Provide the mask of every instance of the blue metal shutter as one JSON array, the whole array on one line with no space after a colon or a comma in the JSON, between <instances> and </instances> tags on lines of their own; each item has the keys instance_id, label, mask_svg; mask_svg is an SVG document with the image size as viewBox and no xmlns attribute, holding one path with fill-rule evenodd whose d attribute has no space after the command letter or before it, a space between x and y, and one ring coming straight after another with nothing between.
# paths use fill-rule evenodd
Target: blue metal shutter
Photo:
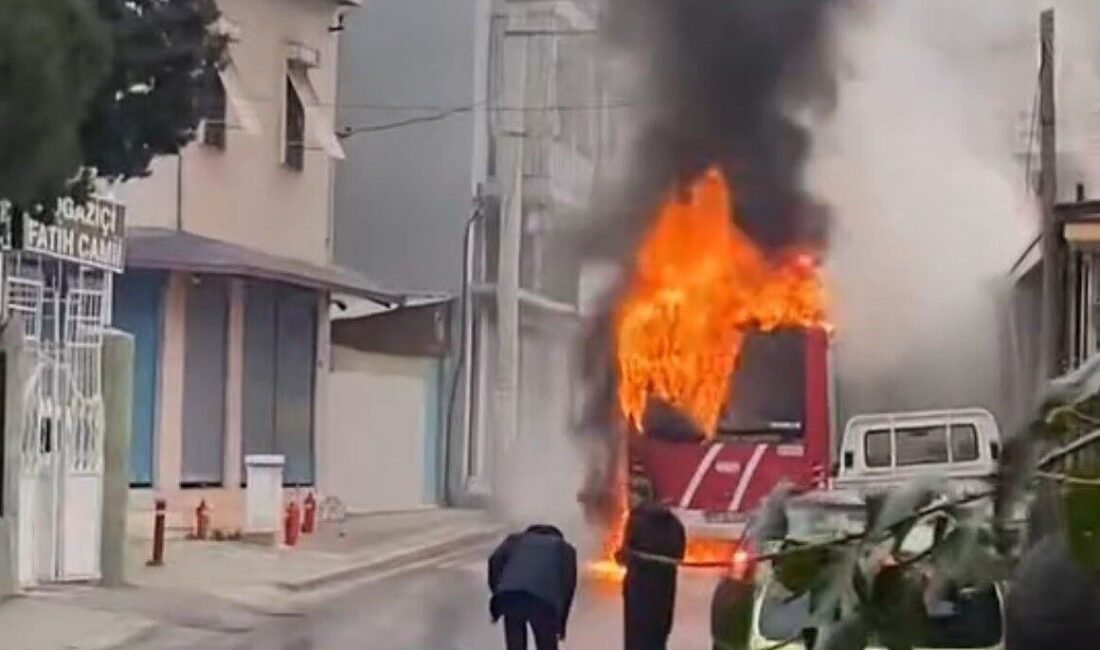
<instances>
[{"instance_id":1,"label":"blue metal shutter","mask_svg":"<svg viewBox=\"0 0 1100 650\"><path fill-rule=\"evenodd\" d=\"M242 466L247 455L276 453L275 432L275 377L276 371L275 356L277 292L274 284L259 282L248 282L246 293L242 406L243 451ZM242 471L242 482L246 480L246 475Z\"/></svg>"},{"instance_id":2,"label":"blue metal shutter","mask_svg":"<svg viewBox=\"0 0 1100 650\"><path fill-rule=\"evenodd\" d=\"M129 271L115 280L113 303L113 326L132 335L135 343L130 470L130 484L136 487L148 487L154 483L154 436L156 421L163 296L166 279L165 273L146 271Z\"/></svg>"},{"instance_id":3,"label":"blue metal shutter","mask_svg":"<svg viewBox=\"0 0 1100 650\"><path fill-rule=\"evenodd\" d=\"M227 279L215 276L205 276L187 287L186 317L181 484L185 486L210 486L222 484L224 467L225 403L229 290Z\"/></svg>"},{"instance_id":4,"label":"blue metal shutter","mask_svg":"<svg viewBox=\"0 0 1100 650\"><path fill-rule=\"evenodd\" d=\"M288 288L284 288L279 295L276 344L275 438L278 451L286 457L285 480L288 485L311 485L313 481L314 369L316 354L317 304L316 293Z\"/></svg>"},{"instance_id":5,"label":"blue metal shutter","mask_svg":"<svg viewBox=\"0 0 1100 650\"><path fill-rule=\"evenodd\" d=\"M245 319L245 347L243 401L243 421L244 455L270 453L283 454L286 462L284 480L287 485L312 485L314 480L314 398L318 301L318 293L270 283L250 282L247 291Z\"/></svg>"}]
</instances>

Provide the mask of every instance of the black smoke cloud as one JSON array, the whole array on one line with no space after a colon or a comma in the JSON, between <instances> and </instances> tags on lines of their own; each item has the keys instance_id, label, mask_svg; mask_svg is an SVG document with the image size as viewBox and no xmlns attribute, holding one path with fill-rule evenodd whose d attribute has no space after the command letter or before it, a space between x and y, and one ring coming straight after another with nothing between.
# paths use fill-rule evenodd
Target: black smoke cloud
<instances>
[{"instance_id":1,"label":"black smoke cloud","mask_svg":"<svg viewBox=\"0 0 1100 650\"><path fill-rule=\"evenodd\" d=\"M824 235L825 210L811 202L801 188L803 163L809 153L810 135L790 116L804 111L829 111L835 100L835 87L829 34L830 18L841 0L609 0L605 23L610 43L642 66L642 100L648 107L642 139L632 161L627 201L619 201L606 226L628 231L625 243L631 251L660 200L671 187L680 186L711 165L720 165L735 186L737 218L742 228L763 248L774 251L798 243L820 242Z\"/></svg>"},{"instance_id":2,"label":"black smoke cloud","mask_svg":"<svg viewBox=\"0 0 1100 650\"><path fill-rule=\"evenodd\" d=\"M736 218L740 227L765 250L773 253L800 244L824 245L827 211L813 202L802 187L803 164L810 152L811 135L792 115L828 113L834 105L836 89L831 34L833 13L862 0L607 0L604 24L611 47L631 60L631 71L640 70L640 87L626 93L630 104L637 103L636 117L643 127L640 139L626 157L626 182L600 192L592 223L580 244L589 258L601 258L627 268L660 203L670 189L682 186L711 165L720 165L734 186ZM613 450L590 466L589 486L614 480L616 431L622 432L615 406L615 377L612 344L612 309L619 287L610 287L595 301L602 306L586 325L581 350L586 399L582 431L604 437ZM665 413L662 422L672 422L676 414Z\"/></svg>"}]
</instances>

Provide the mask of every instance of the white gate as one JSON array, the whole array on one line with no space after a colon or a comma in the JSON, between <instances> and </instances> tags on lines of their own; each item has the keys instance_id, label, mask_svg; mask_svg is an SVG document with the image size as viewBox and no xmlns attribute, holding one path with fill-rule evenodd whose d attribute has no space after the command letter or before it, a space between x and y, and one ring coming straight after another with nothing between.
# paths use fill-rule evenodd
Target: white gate
<instances>
[{"instance_id":1,"label":"white gate","mask_svg":"<svg viewBox=\"0 0 1100 650\"><path fill-rule=\"evenodd\" d=\"M33 363L24 394L24 410L19 528L19 579L22 584L99 578L101 531L104 418L101 379L103 329L109 323L111 276L108 272L29 253L14 252L5 256L4 306L8 313L24 317L28 347Z\"/></svg>"}]
</instances>

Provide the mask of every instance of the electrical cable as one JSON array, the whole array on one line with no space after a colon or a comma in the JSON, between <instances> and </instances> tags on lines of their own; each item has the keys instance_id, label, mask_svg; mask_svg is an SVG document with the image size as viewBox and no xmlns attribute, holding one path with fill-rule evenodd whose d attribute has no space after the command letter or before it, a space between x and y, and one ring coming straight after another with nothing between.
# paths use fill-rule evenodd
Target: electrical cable
<instances>
[{"instance_id":1,"label":"electrical cable","mask_svg":"<svg viewBox=\"0 0 1100 650\"><path fill-rule=\"evenodd\" d=\"M484 107L484 101L479 103L453 107L427 115L417 116L389 122L352 127L346 127L338 133L338 137L345 138L358 134L383 132L415 125L431 123L442 121L454 116L472 112L479 108ZM579 106L512 107L496 107L484 109L490 113L513 112L559 112L609 110L609 109L635 107L636 104L614 104ZM419 108L414 110L424 110Z\"/></svg>"}]
</instances>

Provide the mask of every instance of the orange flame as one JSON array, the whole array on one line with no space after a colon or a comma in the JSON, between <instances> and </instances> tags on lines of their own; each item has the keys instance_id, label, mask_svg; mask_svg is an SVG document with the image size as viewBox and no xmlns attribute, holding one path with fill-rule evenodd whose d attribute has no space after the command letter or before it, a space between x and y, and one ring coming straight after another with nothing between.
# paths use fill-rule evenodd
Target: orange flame
<instances>
[{"instance_id":1,"label":"orange flame","mask_svg":"<svg viewBox=\"0 0 1100 650\"><path fill-rule=\"evenodd\" d=\"M825 290L813 258L806 254L788 254L773 262L731 221L731 194L724 176L716 169L709 170L689 188L685 197L671 197L662 208L652 229L638 253L633 280L617 310L615 332L618 369L618 398L621 411L639 432L649 396L657 396L692 419L707 434L713 436L728 396L730 377L736 367L745 334L751 330L770 331L783 326L812 326L825 324Z\"/></svg>"},{"instance_id":2,"label":"orange flame","mask_svg":"<svg viewBox=\"0 0 1100 650\"><path fill-rule=\"evenodd\" d=\"M618 399L621 412L639 433L649 397L655 395L691 418L707 435L713 436L729 393L731 375L736 367L746 333L753 330L769 331L786 326L826 326L824 285L815 261L809 254L792 252L770 260L731 219L733 202L727 181L719 170L713 167L696 180L683 196L669 196L637 254L633 278L617 309L614 333L618 368ZM612 558L621 545L627 517L625 470L618 474L617 512L603 547L603 559L588 566L591 574L609 582L621 579L623 570ZM689 540L685 563L726 562L733 556L734 544L704 540Z\"/></svg>"}]
</instances>

